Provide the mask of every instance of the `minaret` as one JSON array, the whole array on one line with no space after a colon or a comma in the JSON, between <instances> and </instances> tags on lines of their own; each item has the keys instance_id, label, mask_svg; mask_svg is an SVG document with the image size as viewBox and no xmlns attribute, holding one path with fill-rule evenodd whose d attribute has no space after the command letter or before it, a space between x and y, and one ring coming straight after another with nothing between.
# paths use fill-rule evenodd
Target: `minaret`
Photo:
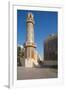
<instances>
[{"instance_id":1,"label":"minaret","mask_svg":"<svg viewBox=\"0 0 66 90\"><path fill-rule=\"evenodd\" d=\"M27 22L26 20L27 27L26 25L27 29L27 38L26 39L27 43L35 44L34 43L34 18L32 14L33 13L28 13L27 18Z\"/></svg>"},{"instance_id":2,"label":"minaret","mask_svg":"<svg viewBox=\"0 0 66 90\"><path fill-rule=\"evenodd\" d=\"M25 48L25 67L33 67L33 64L36 60L35 56L36 58L35 50L36 46L34 42L34 23L35 25L33 14L32 13L28 13L26 23L26 31L27 29L26 38L26 42L24 46Z\"/></svg>"}]
</instances>

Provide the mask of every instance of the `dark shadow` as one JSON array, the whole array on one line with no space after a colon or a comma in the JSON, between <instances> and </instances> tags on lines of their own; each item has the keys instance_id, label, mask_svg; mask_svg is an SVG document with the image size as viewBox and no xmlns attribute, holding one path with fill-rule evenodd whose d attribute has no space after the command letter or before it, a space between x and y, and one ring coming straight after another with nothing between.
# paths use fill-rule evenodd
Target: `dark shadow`
<instances>
[{"instance_id":1,"label":"dark shadow","mask_svg":"<svg viewBox=\"0 0 66 90\"><path fill-rule=\"evenodd\" d=\"M4 85L4 87L9 88L9 86L8 85Z\"/></svg>"}]
</instances>

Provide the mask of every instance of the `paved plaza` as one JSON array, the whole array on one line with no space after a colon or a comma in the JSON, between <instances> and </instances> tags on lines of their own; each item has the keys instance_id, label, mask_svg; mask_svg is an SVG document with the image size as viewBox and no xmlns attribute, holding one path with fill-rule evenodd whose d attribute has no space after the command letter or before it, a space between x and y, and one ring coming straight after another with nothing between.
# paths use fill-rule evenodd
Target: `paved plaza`
<instances>
[{"instance_id":1,"label":"paved plaza","mask_svg":"<svg viewBox=\"0 0 66 90\"><path fill-rule=\"evenodd\" d=\"M57 78L57 69L47 68L29 68L21 67L17 67L17 79L20 80L31 79L35 79L48 78Z\"/></svg>"}]
</instances>

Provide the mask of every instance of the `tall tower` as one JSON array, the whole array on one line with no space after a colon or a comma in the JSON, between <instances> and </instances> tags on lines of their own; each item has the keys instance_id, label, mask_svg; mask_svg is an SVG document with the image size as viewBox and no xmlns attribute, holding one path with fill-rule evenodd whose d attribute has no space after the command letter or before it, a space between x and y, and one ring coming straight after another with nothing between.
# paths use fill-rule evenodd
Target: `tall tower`
<instances>
[{"instance_id":1,"label":"tall tower","mask_svg":"<svg viewBox=\"0 0 66 90\"><path fill-rule=\"evenodd\" d=\"M36 62L37 61L36 56L37 58L35 51L36 46L34 42L34 23L35 25L33 14L32 13L28 13L26 23L26 31L27 29L26 38L26 42L24 46L25 48L25 67L33 67L34 62Z\"/></svg>"}]
</instances>

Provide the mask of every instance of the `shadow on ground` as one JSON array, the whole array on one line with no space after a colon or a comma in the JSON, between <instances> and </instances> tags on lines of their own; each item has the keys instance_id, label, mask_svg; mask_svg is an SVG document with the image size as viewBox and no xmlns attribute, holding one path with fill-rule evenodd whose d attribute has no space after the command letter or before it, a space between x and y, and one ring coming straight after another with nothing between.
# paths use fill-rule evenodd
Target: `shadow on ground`
<instances>
[{"instance_id":1,"label":"shadow on ground","mask_svg":"<svg viewBox=\"0 0 66 90\"><path fill-rule=\"evenodd\" d=\"M51 68L29 68L21 67L17 67L17 80L21 80L30 79L35 79L48 78L57 78L57 73L58 75L57 69Z\"/></svg>"}]
</instances>

